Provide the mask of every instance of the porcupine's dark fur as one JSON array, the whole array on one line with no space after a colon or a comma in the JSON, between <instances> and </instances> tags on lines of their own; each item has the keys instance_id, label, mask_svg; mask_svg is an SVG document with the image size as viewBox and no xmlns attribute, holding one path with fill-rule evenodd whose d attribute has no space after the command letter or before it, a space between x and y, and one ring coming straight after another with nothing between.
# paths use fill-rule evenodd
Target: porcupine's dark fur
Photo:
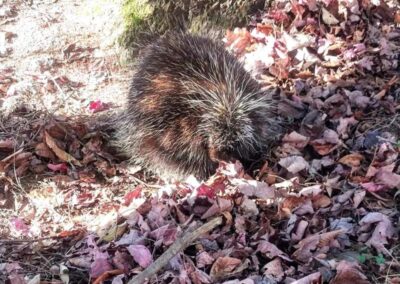
<instances>
[{"instance_id":1,"label":"porcupine's dark fur","mask_svg":"<svg viewBox=\"0 0 400 284\"><path fill-rule=\"evenodd\" d=\"M131 160L158 174L181 177L192 174L200 178L206 178L215 171L219 160L229 161L237 159L245 163L250 161L260 155L278 133L279 125L275 119L273 99L270 94L262 91L260 86L245 70L235 57L225 50L223 44L202 36L196 36L185 33L168 33L144 48L138 59L135 74L132 81L128 97L127 106L117 123L116 140L118 145Z\"/></svg>"}]
</instances>

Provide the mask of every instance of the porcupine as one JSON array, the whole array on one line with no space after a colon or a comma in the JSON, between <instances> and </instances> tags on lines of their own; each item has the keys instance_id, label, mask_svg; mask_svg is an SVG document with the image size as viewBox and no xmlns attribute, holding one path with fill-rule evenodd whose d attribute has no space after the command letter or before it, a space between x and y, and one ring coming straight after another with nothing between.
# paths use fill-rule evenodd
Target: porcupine
<instances>
[{"instance_id":1,"label":"porcupine","mask_svg":"<svg viewBox=\"0 0 400 284\"><path fill-rule=\"evenodd\" d=\"M205 36L200 36L183 33L170 32L159 38L144 48L137 59L135 72L129 91L126 108L116 124L116 143L133 163L139 164L158 174L181 178L191 174L199 178L206 178L216 170L219 161L229 161L238 160L245 164L259 157L279 131L279 124L275 118L274 103L271 93L263 91L257 81L253 79L236 57L227 51L222 43Z\"/></svg>"}]
</instances>

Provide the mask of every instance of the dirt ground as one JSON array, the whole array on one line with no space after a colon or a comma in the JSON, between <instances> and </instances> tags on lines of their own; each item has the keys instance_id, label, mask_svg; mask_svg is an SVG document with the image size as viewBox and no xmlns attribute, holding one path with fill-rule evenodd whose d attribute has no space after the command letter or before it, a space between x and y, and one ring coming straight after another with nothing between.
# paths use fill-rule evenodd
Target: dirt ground
<instances>
[{"instance_id":1,"label":"dirt ground","mask_svg":"<svg viewBox=\"0 0 400 284\"><path fill-rule=\"evenodd\" d=\"M121 105L129 85L130 69L123 56L123 52L116 42L119 35L122 31L121 1L0 1L0 140L9 139L16 139L20 144L14 146L30 149L32 145L23 145L26 137L30 136L36 122L42 126L51 124L53 117L61 117L65 120L85 116L87 121L89 116L96 122L96 112L104 109L117 110ZM56 232L67 230L91 227L98 230L98 225L94 218L101 222L108 222L83 210L77 215L67 208L60 210L56 209L62 204L73 202L58 191L56 181L48 179L48 175L44 172L28 179L23 176L10 184L4 181L5 177L0 175L0 201L2 205L0 211L0 236L10 241L23 239L24 235L17 232L9 220L29 217L33 221L31 225L36 228L29 233L30 237L46 238ZM19 249L15 247L9 250L2 246L0 262L13 259L31 264L32 271L41 270L40 265L35 266L34 261L18 257ZM114 192L104 190L107 196L104 200L114 197ZM39 246L52 246L52 240L47 244L45 239ZM6 281L0 275L0 282ZM26 246L19 248L25 251Z\"/></svg>"},{"instance_id":2,"label":"dirt ground","mask_svg":"<svg viewBox=\"0 0 400 284\"><path fill-rule=\"evenodd\" d=\"M129 71L120 65L121 53L116 46L116 41L122 29L121 22L121 5L119 1L32 1L31 5L29 1L4 1L0 9L5 16L1 17L0 35L4 38L0 43L1 53L0 62L3 70L12 69L6 74L15 81L14 88L8 89L7 98L2 99L2 112L10 111L6 108L14 103L19 104L24 101L39 110L44 110L58 114L87 114L89 102L98 100L118 106L126 90Z\"/></svg>"}]
</instances>

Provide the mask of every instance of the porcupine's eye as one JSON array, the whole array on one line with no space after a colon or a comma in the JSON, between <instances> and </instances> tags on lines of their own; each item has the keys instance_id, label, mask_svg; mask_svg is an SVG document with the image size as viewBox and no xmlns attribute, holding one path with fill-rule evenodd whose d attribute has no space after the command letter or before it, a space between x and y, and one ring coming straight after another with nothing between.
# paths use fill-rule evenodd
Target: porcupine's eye
<instances>
[{"instance_id":1,"label":"porcupine's eye","mask_svg":"<svg viewBox=\"0 0 400 284\"><path fill-rule=\"evenodd\" d=\"M236 159L233 154L232 150L224 148L210 147L209 150L209 155L210 159L214 162L218 162L222 161L227 162L234 162Z\"/></svg>"},{"instance_id":2,"label":"porcupine's eye","mask_svg":"<svg viewBox=\"0 0 400 284\"><path fill-rule=\"evenodd\" d=\"M236 157L234 153L235 153L234 148L227 141L221 140L214 140L211 138L209 139L208 152L209 156L212 161L217 162L223 161L226 162L233 162L239 157Z\"/></svg>"}]
</instances>

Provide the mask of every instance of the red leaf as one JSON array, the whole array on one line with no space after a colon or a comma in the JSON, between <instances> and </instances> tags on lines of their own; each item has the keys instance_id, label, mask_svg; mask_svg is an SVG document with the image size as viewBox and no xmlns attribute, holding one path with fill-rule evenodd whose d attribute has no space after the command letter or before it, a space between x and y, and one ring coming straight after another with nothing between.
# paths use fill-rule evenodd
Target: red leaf
<instances>
[{"instance_id":1,"label":"red leaf","mask_svg":"<svg viewBox=\"0 0 400 284\"><path fill-rule=\"evenodd\" d=\"M25 235L29 232L29 226L25 224L25 222L20 218L13 218L11 221L11 223L16 231L17 231Z\"/></svg>"},{"instance_id":2,"label":"red leaf","mask_svg":"<svg viewBox=\"0 0 400 284\"><path fill-rule=\"evenodd\" d=\"M89 104L89 110L93 112L94 113L106 110L109 108L109 104L103 102L99 100L95 100L97 101L91 101Z\"/></svg>"},{"instance_id":3,"label":"red leaf","mask_svg":"<svg viewBox=\"0 0 400 284\"><path fill-rule=\"evenodd\" d=\"M140 197L141 196L142 188L141 186L137 186L135 189L127 193L124 197L124 205L127 206L135 199Z\"/></svg>"},{"instance_id":4,"label":"red leaf","mask_svg":"<svg viewBox=\"0 0 400 284\"><path fill-rule=\"evenodd\" d=\"M68 168L66 164L65 163L61 163L59 164L47 164L48 168L53 171L56 172L56 171L63 172L67 172Z\"/></svg>"},{"instance_id":5,"label":"red leaf","mask_svg":"<svg viewBox=\"0 0 400 284\"><path fill-rule=\"evenodd\" d=\"M215 198L216 194L216 190L204 184L201 184L197 190L197 195L200 196L205 196L212 199Z\"/></svg>"},{"instance_id":6,"label":"red leaf","mask_svg":"<svg viewBox=\"0 0 400 284\"><path fill-rule=\"evenodd\" d=\"M131 245L127 248L129 252L133 257L135 261L136 262L143 268L145 268L149 266L153 261L152 255L151 254L148 248L142 245Z\"/></svg>"},{"instance_id":7,"label":"red leaf","mask_svg":"<svg viewBox=\"0 0 400 284\"><path fill-rule=\"evenodd\" d=\"M100 276L105 272L111 270L112 270L112 266L109 261L108 258L108 253L97 253L99 254L95 256L95 260L94 261L91 265L90 274L91 277L96 278Z\"/></svg>"}]
</instances>

